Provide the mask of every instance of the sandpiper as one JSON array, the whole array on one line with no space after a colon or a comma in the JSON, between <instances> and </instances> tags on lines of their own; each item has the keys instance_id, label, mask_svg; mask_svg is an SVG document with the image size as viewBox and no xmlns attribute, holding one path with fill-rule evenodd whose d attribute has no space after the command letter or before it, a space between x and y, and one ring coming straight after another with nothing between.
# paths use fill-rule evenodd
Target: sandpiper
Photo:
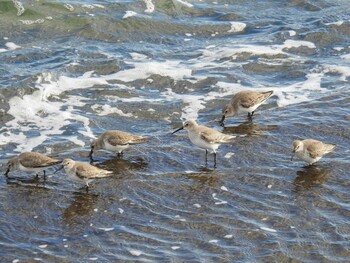
<instances>
[{"instance_id":1,"label":"sandpiper","mask_svg":"<svg viewBox=\"0 0 350 263\"><path fill-rule=\"evenodd\" d=\"M333 151L335 149L336 145L334 144L330 144L324 143L320 141L311 139L306 139L304 140L294 140L292 146L293 156L292 154L291 160L293 160L294 155L308 163L310 165L311 165L321 159L323 155Z\"/></svg>"},{"instance_id":2,"label":"sandpiper","mask_svg":"<svg viewBox=\"0 0 350 263\"><path fill-rule=\"evenodd\" d=\"M6 171L4 175L7 177L10 170L18 170L26 172L35 172L37 177L39 172L43 171L44 175L44 179L46 174L45 170L52 166L53 166L62 162L61 160L55 159L42 154L37 152L26 152L22 153L18 156L11 158L8 162L7 166L8 166Z\"/></svg>"},{"instance_id":3,"label":"sandpiper","mask_svg":"<svg viewBox=\"0 0 350 263\"><path fill-rule=\"evenodd\" d=\"M87 163L75 161L71 159L64 159L63 164L65 171L70 179L81 183L85 183L87 191L89 187L89 183L95 179L108 177L112 175L114 173L111 171L104 170L94 166Z\"/></svg>"},{"instance_id":4,"label":"sandpiper","mask_svg":"<svg viewBox=\"0 0 350 263\"><path fill-rule=\"evenodd\" d=\"M229 104L224 107L222 111L223 116L220 123L223 127L226 116L227 117L233 116L242 113L248 113L248 118L251 120L255 110L273 94L273 91L261 92L245 90L246 91L241 91L235 94L232 98Z\"/></svg>"},{"instance_id":5,"label":"sandpiper","mask_svg":"<svg viewBox=\"0 0 350 263\"><path fill-rule=\"evenodd\" d=\"M224 134L218 131L205 126L198 125L194 120L188 120L183 123L183 126L171 133L173 134L183 129L187 130L189 138L193 144L201 148L206 150L206 163L207 161L208 150L214 153L214 166L216 166L216 151L222 143L226 143L233 142L234 136Z\"/></svg>"},{"instance_id":6,"label":"sandpiper","mask_svg":"<svg viewBox=\"0 0 350 263\"><path fill-rule=\"evenodd\" d=\"M128 149L131 144L138 144L143 142L147 139L146 138L142 136L138 136L125 132L124 132L117 130L108 130L98 137L98 139L94 140L91 144L91 150L89 156L92 161L92 157L94 150L97 150L102 149L117 152L119 157L121 154L122 156L123 150Z\"/></svg>"}]
</instances>

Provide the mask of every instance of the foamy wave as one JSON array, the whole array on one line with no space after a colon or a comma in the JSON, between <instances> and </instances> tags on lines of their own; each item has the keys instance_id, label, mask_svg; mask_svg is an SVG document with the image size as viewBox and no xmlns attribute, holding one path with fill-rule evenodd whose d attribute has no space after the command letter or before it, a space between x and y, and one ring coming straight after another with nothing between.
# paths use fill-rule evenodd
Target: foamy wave
<instances>
[{"instance_id":1,"label":"foamy wave","mask_svg":"<svg viewBox=\"0 0 350 263\"><path fill-rule=\"evenodd\" d=\"M94 105L91 108L99 114L97 115L104 116L112 114L116 114L120 116L129 117L133 117L133 114L129 113L125 113L121 110L115 107L113 107L109 105L96 105L98 104ZM134 117L137 118L137 117L138 116Z\"/></svg>"},{"instance_id":2,"label":"foamy wave","mask_svg":"<svg viewBox=\"0 0 350 263\"><path fill-rule=\"evenodd\" d=\"M77 89L85 89L96 85L107 84L107 81L97 78L91 77L92 72L88 72L79 78L59 77L57 81L52 80L51 74L44 74L39 77L35 86L36 90L31 94L24 95L23 97L15 96L9 100L9 110L7 113L14 117L11 121L7 122L5 126L0 129L0 144L5 145L9 143L17 144L15 151L21 152L24 151L30 151L47 140L54 135L62 135L64 131L63 127L70 124L73 121L82 123L83 128L78 132L85 136L95 138L89 126L90 120L76 112L75 106L82 106L86 105L82 101L83 98L78 96L71 96L65 100L61 100L56 97L66 91ZM67 136L67 140L71 141L81 146L85 143L76 137ZM32 134L38 133L37 137ZM22 132L18 134L18 129ZM51 99L55 96L55 100Z\"/></svg>"}]
</instances>

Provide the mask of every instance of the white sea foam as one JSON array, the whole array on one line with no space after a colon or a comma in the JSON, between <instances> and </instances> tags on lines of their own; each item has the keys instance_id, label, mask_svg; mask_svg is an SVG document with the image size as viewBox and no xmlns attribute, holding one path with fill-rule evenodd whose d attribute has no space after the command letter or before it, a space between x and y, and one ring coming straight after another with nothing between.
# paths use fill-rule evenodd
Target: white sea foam
<instances>
[{"instance_id":1,"label":"white sea foam","mask_svg":"<svg viewBox=\"0 0 350 263\"><path fill-rule=\"evenodd\" d=\"M140 256L142 253L142 251L136 250L129 250L129 253L132 255L136 256Z\"/></svg>"},{"instance_id":2,"label":"white sea foam","mask_svg":"<svg viewBox=\"0 0 350 263\"><path fill-rule=\"evenodd\" d=\"M270 232L278 232L274 229L273 229L265 227L260 227L260 229Z\"/></svg>"},{"instance_id":3,"label":"white sea foam","mask_svg":"<svg viewBox=\"0 0 350 263\"><path fill-rule=\"evenodd\" d=\"M310 48L316 48L315 44L311 42L307 41L295 40L286 40L284 43L285 48L289 48L298 47L304 46Z\"/></svg>"},{"instance_id":4,"label":"white sea foam","mask_svg":"<svg viewBox=\"0 0 350 263\"><path fill-rule=\"evenodd\" d=\"M7 48L8 49L4 48L0 48L0 53L2 52L11 51L22 47L12 42L8 42L6 43L5 44L5 45Z\"/></svg>"},{"instance_id":5,"label":"white sea foam","mask_svg":"<svg viewBox=\"0 0 350 263\"><path fill-rule=\"evenodd\" d=\"M221 186L220 189L224 191L228 191L227 187L223 186Z\"/></svg>"},{"instance_id":6,"label":"white sea foam","mask_svg":"<svg viewBox=\"0 0 350 263\"><path fill-rule=\"evenodd\" d=\"M51 98L56 97L64 92L76 89L85 89L96 85L109 84L104 80L92 77L92 72L88 72L78 78L71 78L63 76L59 77L56 82L50 74L44 74L38 78L35 86L36 90L32 94L28 94L23 96L15 96L9 100L10 109L7 113L15 117L0 129L0 145L5 145L12 142L18 144L15 150L19 152L30 151L35 147L46 141L51 135L60 135L64 132L63 127L70 124L73 120L77 122L81 122L83 125L82 129L78 132L85 136L95 138L89 126L89 119L75 112L77 110L73 107L86 105L82 102L82 98L78 96L71 96L64 100L58 100L52 101ZM67 139L76 143L81 146L86 144L76 137L67 137ZM39 129L40 136L28 137L26 134ZM22 131L19 133L15 132L18 130Z\"/></svg>"},{"instance_id":7,"label":"white sea foam","mask_svg":"<svg viewBox=\"0 0 350 263\"><path fill-rule=\"evenodd\" d=\"M108 232L114 230L113 226L112 228L106 228L100 227L102 228L97 228L106 232Z\"/></svg>"},{"instance_id":8,"label":"white sea foam","mask_svg":"<svg viewBox=\"0 0 350 263\"><path fill-rule=\"evenodd\" d=\"M230 153L227 153L224 157L228 159L235 155L235 153L228 152Z\"/></svg>"},{"instance_id":9,"label":"white sea foam","mask_svg":"<svg viewBox=\"0 0 350 263\"><path fill-rule=\"evenodd\" d=\"M150 0L142 0L145 2L146 6L146 10L143 12L150 13L154 12L155 8L155 7L152 1Z\"/></svg>"},{"instance_id":10,"label":"white sea foam","mask_svg":"<svg viewBox=\"0 0 350 263\"><path fill-rule=\"evenodd\" d=\"M236 33L241 32L246 28L246 24L241 22L231 22L231 29L227 32L232 33Z\"/></svg>"},{"instance_id":11,"label":"white sea foam","mask_svg":"<svg viewBox=\"0 0 350 263\"><path fill-rule=\"evenodd\" d=\"M70 4L64 4L64 7L70 11L72 11L70 12L74 11L74 7Z\"/></svg>"},{"instance_id":12,"label":"white sea foam","mask_svg":"<svg viewBox=\"0 0 350 263\"><path fill-rule=\"evenodd\" d=\"M192 76L192 70L181 64L183 62L174 60L175 61L167 61L163 62L147 60L143 61L137 62L139 61L130 62L126 61L124 62L128 64L132 64L133 68L120 71L114 74L109 75L104 77L107 80L113 80L117 79L125 82L129 82L140 79L146 79L150 77L150 75L155 74L163 76L168 76L175 80L180 80L188 78Z\"/></svg>"},{"instance_id":13,"label":"white sea foam","mask_svg":"<svg viewBox=\"0 0 350 263\"><path fill-rule=\"evenodd\" d=\"M187 2L182 0L175 0L176 2L180 2L179 3L188 7L193 7L193 4Z\"/></svg>"},{"instance_id":14,"label":"white sea foam","mask_svg":"<svg viewBox=\"0 0 350 263\"><path fill-rule=\"evenodd\" d=\"M107 104L102 105L94 104L96 105L92 105L91 107L98 115L103 116L109 115L112 114L116 114L120 116L127 117L133 117L133 114L129 113L125 113L121 110L117 108Z\"/></svg>"},{"instance_id":15,"label":"white sea foam","mask_svg":"<svg viewBox=\"0 0 350 263\"><path fill-rule=\"evenodd\" d=\"M136 12L132 11L126 11L125 15L121 18L125 19L133 16L135 16L138 14Z\"/></svg>"}]
</instances>

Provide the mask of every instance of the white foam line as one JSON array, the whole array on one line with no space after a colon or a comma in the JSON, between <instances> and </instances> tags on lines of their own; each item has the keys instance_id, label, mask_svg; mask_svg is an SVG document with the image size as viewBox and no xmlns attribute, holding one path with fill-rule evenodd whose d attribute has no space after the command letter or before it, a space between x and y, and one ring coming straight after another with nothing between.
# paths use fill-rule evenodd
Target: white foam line
<instances>
[{"instance_id":1,"label":"white foam line","mask_svg":"<svg viewBox=\"0 0 350 263\"><path fill-rule=\"evenodd\" d=\"M174 0L176 1L183 5L187 6L188 7L193 7L193 4L187 2L182 0Z\"/></svg>"},{"instance_id":2,"label":"white foam line","mask_svg":"<svg viewBox=\"0 0 350 263\"><path fill-rule=\"evenodd\" d=\"M273 233L278 232L274 229L273 229L265 227L260 227L260 229L270 232L275 232Z\"/></svg>"},{"instance_id":3,"label":"white foam line","mask_svg":"<svg viewBox=\"0 0 350 263\"><path fill-rule=\"evenodd\" d=\"M180 80L188 78L192 76L192 70L183 65L181 61L172 61L160 62L156 61L146 60L147 61L136 62L132 62L124 61L128 64L133 64L134 68L123 70L113 74L104 77L105 80L120 80L126 82L130 82L139 79L147 79L153 74L170 77L175 80Z\"/></svg>"},{"instance_id":4,"label":"white foam line","mask_svg":"<svg viewBox=\"0 0 350 263\"><path fill-rule=\"evenodd\" d=\"M126 11L125 15L122 17L124 19L138 15L137 14L137 13L133 11Z\"/></svg>"}]
</instances>

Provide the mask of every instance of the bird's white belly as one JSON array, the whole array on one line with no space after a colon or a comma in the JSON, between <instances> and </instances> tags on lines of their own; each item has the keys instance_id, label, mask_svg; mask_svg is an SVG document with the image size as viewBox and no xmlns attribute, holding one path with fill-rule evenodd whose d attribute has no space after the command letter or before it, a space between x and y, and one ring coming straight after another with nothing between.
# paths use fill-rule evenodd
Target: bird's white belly
<instances>
[{"instance_id":1,"label":"bird's white belly","mask_svg":"<svg viewBox=\"0 0 350 263\"><path fill-rule=\"evenodd\" d=\"M245 108L240 106L238 109L238 113L251 113L257 109L261 104L262 103L258 104L257 104L249 108Z\"/></svg>"},{"instance_id":2,"label":"bird's white belly","mask_svg":"<svg viewBox=\"0 0 350 263\"><path fill-rule=\"evenodd\" d=\"M129 148L130 145L129 144L123 145L117 145L115 146L108 143L105 143L105 149L111 151L115 152L120 153L124 150L128 148Z\"/></svg>"},{"instance_id":3,"label":"bird's white belly","mask_svg":"<svg viewBox=\"0 0 350 263\"><path fill-rule=\"evenodd\" d=\"M220 145L221 144L217 144L213 143L214 144L209 143L202 139L201 139L199 135L189 133L189 137L192 143L198 147L204 149L212 151L212 152L216 152L216 151Z\"/></svg>"},{"instance_id":4,"label":"bird's white belly","mask_svg":"<svg viewBox=\"0 0 350 263\"><path fill-rule=\"evenodd\" d=\"M45 170L46 169L48 168L44 167L35 167L37 168L31 167L26 167L22 165L19 162L18 168L20 171L27 172L33 172L38 173Z\"/></svg>"},{"instance_id":5,"label":"bird's white belly","mask_svg":"<svg viewBox=\"0 0 350 263\"><path fill-rule=\"evenodd\" d=\"M70 180L81 183L88 183L92 181L94 179L83 179L79 177L78 177L72 169L65 169L67 175Z\"/></svg>"},{"instance_id":6,"label":"bird's white belly","mask_svg":"<svg viewBox=\"0 0 350 263\"><path fill-rule=\"evenodd\" d=\"M312 159L308 153L303 151L298 151L300 152L296 152L297 157L301 159L310 164L314 163L321 159L321 157L313 158Z\"/></svg>"}]
</instances>

